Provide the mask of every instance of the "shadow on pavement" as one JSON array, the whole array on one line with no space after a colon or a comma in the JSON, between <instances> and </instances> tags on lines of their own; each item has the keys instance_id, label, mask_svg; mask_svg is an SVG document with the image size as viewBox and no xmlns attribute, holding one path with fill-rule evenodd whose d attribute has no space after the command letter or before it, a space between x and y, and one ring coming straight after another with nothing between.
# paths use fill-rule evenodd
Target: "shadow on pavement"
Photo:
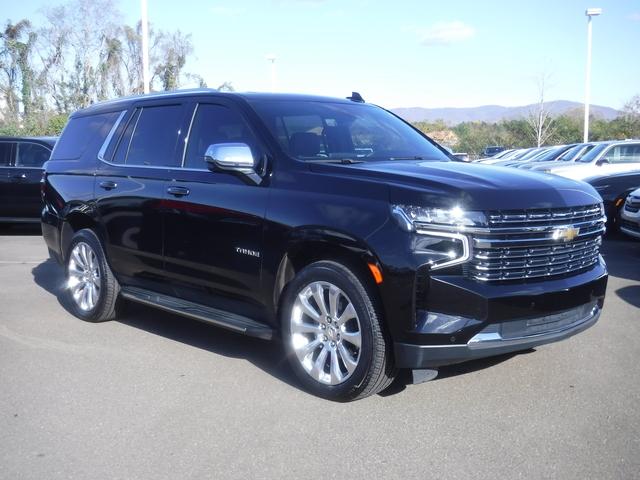
<instances>
[{"instance_id":1,"label":"shadow on pavement","mask_svg":"<svg viewBox=\"0 0 640 480\"><path fill-rule=\"evenodd\" d=\"M634 306L640 308L640 285L632 285L630 286L622 287L615 292L621 299Z\"/></svg>"},{"instance_id":2,"label":"shadow on pavement","mask_svg":"<svg viewBox=\"0 0 640 480\"><path fill-rule=\"evenodd\" d=\"M447 378L474 372L489 368L509 360L515 356L534 352L535 348L519 352L515 352L487 358L470 361L459 364L443 366L438 369L438 376L432 381L436 382ZM412 384L411 370L403 370L398 376L391 386L379 394L382 396L390 396L402 392L407 386Z\"/></svg>"},{"instance_id":3,"label":"shadow on pavement","mask_svg":"<svg viewBox=\"0 0 640 480\"><path fill-rule=\"evenodd\" d=\"M241 358L250 362L267 373L286 383L299 388L293 373L289 368L280 342L270 342L241 335L194 320L127 301L117 322L188 345L232 358ZM50 259L33 268L32 273L35 283L56 297L59 303L69 314L73 315L65 293L63 267Z\"/></svg>"},{"instance_id":4,"label":"shadow on pavement","mask_svg":"<svg viewBox=\"0 0 640 480\"><path fill-rule=\"evenodd\" d=\"M38 223L10 224L0 224L0 235L5 236L42 236L41 226L39 222Z\"/></svg>"},{"instance_id":5,"label":"shadow on pavement","mask_svg":"<svg viewBox=\"0 0 640 480\"><path fill-rule=\"evenodd\" d=\"M632 239L620 233L613 232L607 234L601 250L606 263L610 276L633 281L640 282L640 241ZM620 298L631 305L636 307L640 307L640 285L629 285L616 290L615 294Z\"/></svg>"},{"instance_id":6,"label":"shadow on pavement","mask_svg":"<svg viewBox=\"0 0 640 480\"><path fill-rule=\"evenodd\" d=\"M233 358L245 359L272 376L297 388L301 388L286 360L282 345L278 341L270 342L244 336L194 320L128 301L118 322L138 329L217 354ZM31 269L36 284L56 297L60 305L72 315L64 290L64 269L51 258ZM441 367L435 381L488 368L508 360L516 355L533 351L529 350L449 366ZM379 395L390 396L402 392L411 382L410 370L402 371L390 387ZM637 296L637 292L630 292Z\"/></svg>"},{"instance_id":7,"label":"shadow on pavement","mask_svg":"<svg viewBox=\"0 0 640 480\"><path fill-rule=\"evenodd\" d=\"M608 233L604 240L601 250L602 255L605 260L610 276L636 281L640 281L640 241L635 240L619 233Z\"/></svg>"}]
</instances>

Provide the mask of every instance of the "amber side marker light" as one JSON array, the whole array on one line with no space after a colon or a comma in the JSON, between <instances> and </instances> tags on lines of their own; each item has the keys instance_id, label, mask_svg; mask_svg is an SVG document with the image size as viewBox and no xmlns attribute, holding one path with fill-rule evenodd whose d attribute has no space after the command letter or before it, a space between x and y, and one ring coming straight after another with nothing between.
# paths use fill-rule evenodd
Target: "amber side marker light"
<instances>
[{"instance_id":1,"label":"amber side marker light","mask_svg":"<svg viewBox=\"0 0 640 480\"><path fill-rule=\"evenodd\" d=\"M625 201L623 200L625 199L621 198L616 201L615 206L618 207Z\"/></svg>"},{"instance_id":2,"label":"amber side marker light","mask_svg":"<svg viewBox=\"0 0 640 480\"><path fill-rule=\"evenodd\" d=\"M380 270L375 264L369 263L368 262L368 266L373 276L376 283L376 284L380 284L384 281L383 280L382 274Z\"/></svg>"}]
</instances>

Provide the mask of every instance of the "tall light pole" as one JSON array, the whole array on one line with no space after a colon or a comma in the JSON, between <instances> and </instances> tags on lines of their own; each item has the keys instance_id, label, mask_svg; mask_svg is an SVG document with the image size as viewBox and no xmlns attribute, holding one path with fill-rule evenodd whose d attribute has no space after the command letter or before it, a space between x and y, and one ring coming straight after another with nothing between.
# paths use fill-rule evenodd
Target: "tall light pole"
<instances>
[{"instance_id":1,"label":"tall light pole","mask_svg":"<svg viewBox=\"0 0 640 480\"><path fill-rule=\"evenodd\" d=\"M269 54L265 57L270 63L270 67L271 87L271 91L274 92L276 91L276 69L275 64L276 58L275 54Z\"/></svg>"},{"instance_id":2,"label":"tall light pole","mask_svg":"<svg viewBox=\"0 0 640 480\"><path fill-rule=\"evenodd\" d=\"M148 39L149 34L148 29L147 4L147 0L141 0L141 33L142 65L143 87L143 91L145 94L149 93L150 86L149 85L149 62Z\"/></svg>"},{"instance_id":3,"label":"tall light pole","mask_svg":"<svg viewBox=\"0 0 640 480\"><path fill-rule=\"evenodd\" d=\"M592 17L602 14L602 8L589 8L584 12L588 19L587 28L587 59L586 66L585 89L584 124L584 130L583 141L588 143L589 131L589 117L590 95L591 69L592 34Z\"/></svg>"}]
</instances>

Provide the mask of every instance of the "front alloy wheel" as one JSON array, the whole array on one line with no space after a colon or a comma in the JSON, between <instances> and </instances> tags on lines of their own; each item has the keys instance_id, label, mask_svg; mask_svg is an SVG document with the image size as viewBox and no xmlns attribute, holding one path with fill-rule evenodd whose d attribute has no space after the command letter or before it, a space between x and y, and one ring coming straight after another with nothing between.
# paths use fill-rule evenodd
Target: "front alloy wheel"
<instances>
[{"instance_id":1,"label":"front alloy wheel","mask_svg":"<svg viewBox=\"0 0 640 480\"><path fill-rule=\"evenodd\" d=\"M348 379L354 372L358 364L362 342L361 328L357 313L349 297L338 287L332 283L317 281L309 284L298 294L291 312L291 340L298 360L305 371L318 382L329 385L337 385Z\"/></svg>"},{"instance_id":2,"label":"front alloy wheel","mask_svg":"<svg viewBox=\"0 0 640 480\"><path fill-rule=\"evenodd\" d=\"M298 379L311 393L328 399L341 401L359 399L383 390L392 382L396 373L390 347L390 341L384 329L375 286L360 272L356 273L345 265L332 261L319 261L302 268L284 289L280 309L280 315L284 347L291 366Z\"/></svg>"}]
</instances>

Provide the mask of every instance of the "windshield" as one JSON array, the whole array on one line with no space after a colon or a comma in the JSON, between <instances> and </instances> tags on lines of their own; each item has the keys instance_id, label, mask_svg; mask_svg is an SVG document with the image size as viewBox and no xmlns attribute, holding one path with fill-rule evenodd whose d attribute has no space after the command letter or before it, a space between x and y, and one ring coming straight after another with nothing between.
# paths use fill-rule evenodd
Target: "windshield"
<instances>
[{"instance_id":1,"label":"windshield","mask_svg":"<svg viewBox=\"0 0 640 480\"><path fill-rule=\"evenodd\" d=\"M525 155L520 158L520 160L530 160L537 157L542 154L548 150L548 148L544 148L540 149L537 148L533 149Z\"/></svg>"},{"instance_id":2,"label":"windshield","mask_svg":"<svg viewBox=\"0 0 640 480\"><path fill-rule=\"evenodd\" d=\"M359 161L398 160L410 159L448 161L449 159L443 152L407 124L383 109L368 104L310 101L293 101L256 100L250 102L285 152L298 159L308 161L327 161L347 159Z\"/></svg>"},{"instance_id":3,"label":"windshield","mask_svg":"<svg viewBox=\"0 0 640 480\"><path fill-rule=\"evenodd\" d=\"M580 162L587 163L591 162L604 150L610 145L608 144L600 144L596 146L577 161Z\"/></svg>"},{"instance_id":4,"label":"windshield","mask_svg":"<svg viewBox=\"0 0 640 480\"><path fill-rule=\"evenodd\" d=\"M551 149L544 152L540 155L536 157L531 161L535 162L539 162L550 161L554 159L558 153L563 147L557 147Z\"/></svg>"},{"instance_id":5,"label":"windshield","mask_svg":"<svg viewBox=\"0 0 640 480\"><path fill-rule=\"evenodd\" d=\"M575 157L586 147L583 145L577 145L575 146L570 148L557 158L558 161L571 161L575 159Z\"/></svg>"},{"instance_id":6,"label":"windshield","mask_svg":"<svg viewBox=\"0 0 640 480\"><path fill-rule=\"evenodd\" d=\"M524 149L520 150L517 150L515 154L509 157L510 160L514 160L519 159L523 157L531 151L533 149Z\"/></svg>"}]
</instances>

